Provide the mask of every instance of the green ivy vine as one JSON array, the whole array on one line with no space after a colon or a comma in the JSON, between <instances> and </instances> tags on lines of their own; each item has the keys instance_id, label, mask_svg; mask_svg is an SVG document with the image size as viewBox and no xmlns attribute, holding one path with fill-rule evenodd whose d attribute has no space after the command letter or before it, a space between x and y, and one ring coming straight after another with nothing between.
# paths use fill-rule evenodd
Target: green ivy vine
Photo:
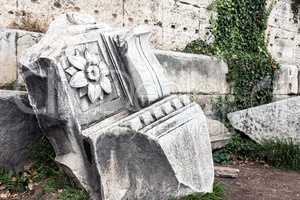
<instances>
[{"instance_id":1,"label":"green ivy vine","mask_svg":"<svg viewBox=\"0 0 300 200\"><path fill-rule=\"evenodd\" d=\"M235 110L248 108L250 107L268 103L272 100L274 72L278 69L278 65L267 51L265 32L267 28L267 21L270 11L266 5L266 0L215 0L213 9L217 14L216 18L212 23L212 33L214 37L214 42L208 45L200 39L188 44L184 50L186 52L212 55L216 55L227 61L229 68L229 75L228 80L230 81L235 98L234 99Z\"/></svg>"}]
</instances>

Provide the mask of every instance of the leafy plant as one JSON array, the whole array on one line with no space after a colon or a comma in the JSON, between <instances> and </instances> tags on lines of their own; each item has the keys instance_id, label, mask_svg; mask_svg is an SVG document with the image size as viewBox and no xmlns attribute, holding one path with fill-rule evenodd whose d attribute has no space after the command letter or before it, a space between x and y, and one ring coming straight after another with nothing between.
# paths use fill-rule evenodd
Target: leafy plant
<instances>
[{"instance_id":1,"label":"leafy plant","mask_svg":"<svg viewBox=\"0 0 300 200\"><path fill-rule=\"evenodd\" d=\"M59 197L58 200L87 200L89 199L88 195L85 191L77 189L71 188L72 187L67 187Z\"/></svg>"},{"instance_id":2,"label":"leafy plant","mask_svg":"<svg viewBox=\"0 0 300 200\"><path fill-rule=\"evenodd\" d=\"M246 160L259 161L265 162L276 168L292 170L300 170L300 145L295 143L293 140L276 139L270 140L265 140L260 144L257 143L244 136L244 137L238 134L236 134L232 139L230 143L224 149L214 152L214 161L219 164L226 164L230 163L234 159L242 160Z\"/></svg>"},{"instance_id":3,"label":"leafy plant","mask_svg":"<svg viewBox=\"0 0 300 200\"><path fill-rule=\"evenodd\" d=\"M216 163L222 165L227 165L232 163L232 159L231 154L225 151L221 150L220 150L218 151L217 151L213 153L213 157L214 163Z\"/></svg>"},{"instance_id":4,"label":"leafy plant","mask_svg":"<svg viewBox=\"0 0 300 200\"><path fill-rule=\"evenodd\" d=\"M200 39L198 40L196 40L186 46L184 50L187 53L202 54L209 55L213 55L215 54L215 50L213 45L210 45L208 44L204 41Z\"/></svg>"},{"instance_id":5,"label":"leafy plant","mask_svg":"<svg viewBox=\"0 0 300 200\"><path fill-rule=\"evenodd\" d=\"M182 198L179 200L223 200L225 196L225 191L224 186L220 183L215 183L214 188L214 189L213 193L209 193L203 196L191 195L187 197Z\"/></svg>"},{"instance_id":6,"label":"leafy plant","mask_svg":"<svg viewBox=\"0 0 300 200\"><path fill-rule=\"evenodd\" d=\"M34 162L34 168L35 168L37 172L35 177L33 178L38 182L44 180L50 177L54 177L62 175L61 174L61 172L59 168L55 162L55 153L53 148L45 136L41 140L34 145L33 146L31 150L31 158Z\"/></svg>"},{"instance_id":7,"label":"leafy plant","mask_svg":"<svg viewBox=\"0 0 300 200\"><path fill-rule=\"evenodd\" d=\"M219 120L223 122L228 126L230 126L229 120L227 118L227 114L238 110L237 106L235 104L234 98L230 96L223 96L225 97L220 96L211 101L212 107L216 116L218 119Z\"/></svg>"},{"instance_id":8,"label":"leafy plant","mask_svg":"<svg viewBox=\"0 0 300 200\"><path fill-rule=\"evenodd\" d=\"M300 170L300 145L296 144L293 140L283 140L275 139L277 140L267 141L263 142L262 147L262 152L260 156L260 158L275 167L278 168L293 170Z\"/></svg>"},{"instance_id":9,"label":"leafy plant","mask_svg":"<svg viewBox=\"0 0 300 200\"><path fill-rule=\"evenodd\" d=\"M60 190L64 191L59 195L59 199L66 200L84 200L88 199L87 193L80 189L76 187L74 183L64 173L58 166L55 161L55 153L51 145L48 140L44 137L32 147L31 152L31 157L33 164L32 169L29 169L28 172L24 172L19 174L4 170L0 170L0 185L5 187L5 189L11 192L25 192L29 190L29 183L33 182L41 185L45 193L56 193Z\"/></svg>"},{"instance_id":10,"label":"leafy plant","mask_svg":"<svg viewBox=\"0 0 300 200\"><path fill-rule=\"evenodd\" d=\"M229 74L228 79L231 84L233 91L234 99L229 102L233 110L237 110L268 103L272 100L274 74L279 67L268 52L266 42L265 33L267 26L267 20L270 10L266 8L266 0L216 0L213 7L217 14L217 18L212 21L212 33L215 39L213 43L209 45L200 39L193 42L187 45L184 51L190 53L198 53L202 54L215 55L223 59L228 63L229 69Z\"/></svg>"},{"instance_id":11,"label":"leafy plant","mask_svg":"<svg viewBox=\"0 0 300 200\"><path fill-rule=\"evenodd\" d=\"M1 185L4 185L6 189L7 190L11 192L24 192L26 191L28 187L29 179L27 176L15 174L14 172L5 170L6 169L0 169L0 181Z\"/></svg>"},{"instance_id":12,"label":"leafy plant","mask_svg":"<svg viewBox=\"0 0 300 200\"><path fill-rule=\"evenodd\" d=\"M14 28L28 31L45 33L47 30L48 24L47 20L42 20L31 13L23 11L18 11L20 12L16 12L16 19L10 26L10 28Z\"/></svg>"},{"instance_id":13,"label":"leafy plant","mask_svg":"<svg viewBox=\"0 0 300 200\"><path fill-rule=\"evenodd\" d=\"M17 81L13 81L9 83L7 83L5 84L0 86L0 89L7 90L15 90L22 91L26 91L26 90L25 86L17 83Z\"/></svg>"}]
</instances>

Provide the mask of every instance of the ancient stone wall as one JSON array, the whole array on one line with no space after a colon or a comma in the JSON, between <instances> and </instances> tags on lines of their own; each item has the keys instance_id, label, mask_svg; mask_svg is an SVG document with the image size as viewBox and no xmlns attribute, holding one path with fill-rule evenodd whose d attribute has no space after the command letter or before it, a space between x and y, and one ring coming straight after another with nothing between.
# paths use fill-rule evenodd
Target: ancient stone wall
<instances>
[{"instance_id":1,"label":"ancient stone wall","mask_svg":"<svg viewBox=\"0 0 300 200\"><path fill-rule=\"evenodd\" d=\"M295 9L300 9L294 4L295 0L280 0L275 4L273 9L269 17L268 24L267 36L268 40L268 47L270 52L277 61L283 64L298 65L300 64L300 14L295 13Z\"/></svg>"},{"instance_id":2,"label":"ancient stone wall","mask_svg":"<svg viewBox=\"0 0 300 200\"><path fill-rule=\"evenodd\" d=\"M172 49L183 48L189 42L200 37L204 39L210 38L209 31L209 26L210 12L207 8L213 0L87 0L12 0L1 0L0 14L0 26L6 27L19 20L27 15L31 15L41 21L47 22L52 21L53 17L65 12L70 11L85 13L95 16L99 22L104 22L114 26L121 27L119 26L132 27L138 25L147 25L154 30L152 41L156 47L163 49Z\"/></svg>"},{"instance_id":3,"label":"ancient stone wall","mask_svg":"<svg viewBox=\"0 0 300 200\"><path fill-rule=\"evenodd\" d=\"M269 51L272 55L275 60L280 63L281 67L278 73L278 80L275 85L275 92L276 98L280 98L281 95L284 99L286 94L291 94L295 95L300 94L300 78L299 80L300 74L299 72L300 66L300 5L299 1L295 0L278 0L274 6L270 14L268 21L268 28L267 32L268 46Z\"/></svg>"},{"instance_id":4,"label":"ancient stone wall","mask_svg":"<svg viewBox=\"0 0 300 200\"><path fill-rule=\"evenodd\" d=\"M87 13L94 15L98 20L116 26L123 26L131 27L142 24L147 25L153 29L153 36L152 38L153 46L160 49L178 49L182 48L189 42L199 37L205 40L211 39L209 28L209 20L212 14L208 9L213 0L188 0L184 1L174 0L165 0L161 1L157 0L146 1L136 0L118 0L102 1L91 0L87 1L79 0L18 0L14 1L0 0L3 6L0 7L0 26L9 26L15 22L19 22L29 14L40 21L45 22L45 27L55 16L68 11ZM300 94L299 70L300 60L300 19L296 0L279 0L274 6L272 11L268 20L268 29L266 33L268 41L268 48L273 57L282 65L278 75L278 80L275 85L275 94L280 98L290 94ZM0 75L0 85L13 82L17 78L16 67L16 63L21 52L35 43L40 34L30 33L20 31L9 33L4 29L0 31ZM214 83L210 81L207 85L213 85ZM275 2L275 0L270 0L267 2Z\"/></svg>"}]
</instances>

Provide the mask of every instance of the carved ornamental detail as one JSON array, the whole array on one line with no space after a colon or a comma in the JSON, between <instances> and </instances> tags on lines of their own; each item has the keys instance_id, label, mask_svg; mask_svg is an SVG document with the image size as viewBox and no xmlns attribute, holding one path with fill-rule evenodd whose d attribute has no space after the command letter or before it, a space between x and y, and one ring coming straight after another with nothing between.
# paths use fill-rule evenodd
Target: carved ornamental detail
<instances>
[{"instance_id":1,"label":"carved ornamental detail","mask_svg":"<svg viewBox=\"0 0 300 200\"><path fill-rule=\"evenodd\" d=\"M50 26L49 30L39 43L28 50L20 60L30 102L33 107L41 128L46 134L58 154L56 160L82 187L88 191L91 200L120 200L129 199L142 200L146 199L157 200L181 197L196 193L202 194L213 191L214 173L210 139L205 115L199 105L190 101L189 97L183 96L170 96L169 83L158 60L149 45L149 31L141 27L130 30L113 28L100 24L94 24L95 20L90 17L76 13L60 15Z\"/></svg>"},{"instance_id":2,"label":"carved ornamental detail","mask_svg":"<svg viewBox=\"0 0 300 200\"><path fill-rule=\"evenodd\" d=\"M109 74L109 70L107 64L102 60L100 60L98 56L89 52L88 48L86 48L82 53L79 49L75 49L75 55L68 55L67 58L71 66L65 70L71 77L69 81L71 87L78 89L81 98L87 95L91 103L95 103L98 99L103 100L105 95L109 95L112 91L112 87L110 79L108 78Z\"/></svg>"}]
</instances>

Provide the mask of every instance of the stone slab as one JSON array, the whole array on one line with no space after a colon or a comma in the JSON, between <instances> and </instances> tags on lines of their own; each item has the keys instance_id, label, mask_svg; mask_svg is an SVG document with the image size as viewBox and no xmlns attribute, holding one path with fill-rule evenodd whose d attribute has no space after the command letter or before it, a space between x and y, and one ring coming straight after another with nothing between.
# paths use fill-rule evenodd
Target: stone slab
<instances>
[{"instance_id":1,"label":"stone slab","mask_svg":"<svg viewBox=\"0 0 300 200\"><path fill-rule=\"evenodd\" d=\"M228 118L234 128L244 133L257 142L261 142L266 139L272 139L276 138L283 139L293 139L295 142L300 143L300 97L295 97L273 103L260 106L228 114Z\"/></svg>"},{"instance_id":2,"label":"stone slab","mask_svg":"<svg viewBox=\"0 0 300 200\"><path fill-rule=\"evenodd\" d=\"M0 85L4 86L3 85L11 83L15 81L17 77L17 69L16 62L17 58L16 53L16 32L7 31L2 29L1 31L0 29L0 72L1 76L0 81Z\"/></svg>"},{"instance_id":3,"label":"stone slab","mask_svg":"<svg viewBox=\"0 0 300 200\"><path fill-rule=\"evenodd\" d=\"M238 169L227 167L215 166L215 175L216 177L225 178L237 178L240 172L240 170Z\"/></svg>"},{"instance_id":4,"label":"stone slab","mask_svg":"<svg viewBox=\"0 0 300 200\"><path fill-rule=\"evenodd\" d=\"M0 168L6 168L12 170L18 171L22 170L25 164L29 161L29 157L31 145L37 141L41 136L41 134L37 123L36 118L30 106L28 101L26 92L4 90L0 90L0 155Z\"/></svg>"},{"instance_id":5,"label":"stone slab","mask_svg":"<svg viewBox=\"0 0 300 200\"><path fill-rule=\"evenodd\" d=\"M12 83L16 81L19 83L23 82L19 74L19 69L18 64L20 56L24 53L25 50L35 44L39 41L43 34L39 33L25 31L13 29L0 28L0 86Z\"/></svg>"},{"instance_id":6,"label":"stone slab","mask_svg":"<svg viewBox=\"0 0 300 200\"><path fill-rule=\"evenodd\" d=\"M156 50L154 52L161 64L164 68L166 77L171 81L171 88L173 93L185 93L204 94L208 94L212 95L217 94L221 95L230 93L229 86L226 80L226 76L228 72L228 67L226 63L213 57L203 55L189 54L177 52Z\"/></svg>"},{"instance_id":7,"label":"stone slab","mask_svg":"<svg viewBox=\"0 0 300 200\"><path fill-rule=\"evenodd\" d=\"M232 132L231 134L227 128L226 128L224 124L217 120L207 119L208 127L212 148L212 150L215 150L220 149L224 147L229 143L232 136Z\"/></svg>"}]
</instances>

